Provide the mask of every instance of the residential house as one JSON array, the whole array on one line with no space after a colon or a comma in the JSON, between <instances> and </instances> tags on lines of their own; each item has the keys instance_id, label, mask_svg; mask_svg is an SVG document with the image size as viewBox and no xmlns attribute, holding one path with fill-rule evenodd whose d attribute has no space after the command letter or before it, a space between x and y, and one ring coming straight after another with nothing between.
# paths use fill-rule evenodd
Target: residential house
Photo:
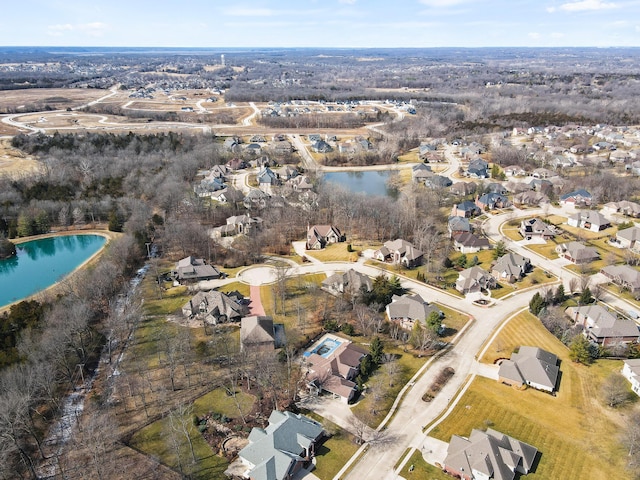
<instances>
[{"instance_id":1,"label":"residential house","mask_svg":"<svg viewBox=\"0 0 640 480\"><path fill-rule=\"evenodd\" d=\"M420 144L418 148L418 152L419 158L423 159L427 157L428 154L432 153L437 151L437 145L426 143L424 143L424 142Z\"/></svg>"},{"instance_id":2,"label":"residential house","mask_svg":"<svg viewBox=\"0 0 640 480\"><path fill-rule=\"evenodd\" d=\"M323 140L318 140L313 143L312 142L311 149L316 153L328 153L333 151L333 148L328 143Z\"/></svg>"},{"instance_id":3,"label":"residential house","mask_svg":"<svg viewBox=\"0 0 640 480\"><path fill-rule=\"evenodd\" d=\"M519 166L515 165L511 165L504 168L505 175L508 176L517 177L524 176L528 175L525 169Z\"/></svg>"},{"instance_id":4,"label":"residential house","mask_svg":"<svg viewBox=\"0 0 640 480\"><path fill-rule=\"evenodd\" d=\"M640 291L640 272L629 265L612 265L601 268L601 273L604 275L617 285L626 289L633 293Z\"/></svg>"},{"instance_id":5,"label":"residential house","mask_svg":"<svg viewBox=\"0 0 640 480\"><path fill-rule=\"evenodd\" d=\"M299 175L287 181L287 185L289 185L295 191L309 191L313 189L313 185L310 180L308 176L304 175Z\"/></svg>"},{"instance_id":6,"label":"residential house","mask_svg":"<svg viewBox=\"0 0 640 480\"><path fill-rule=\"evenodd\" d=\"M266 139L263 135L256 134L256 135L251 136L249 140L252 143L266 143L267 140Z\"/></svg>"},{"instance_id":7,"label":"residential house","mask_svg":"<svg viewBox=\"0 0 640 480\"><path fill-rule=\"evenodd\" d=\"M311 392L317 394L323 391L327 392L347 403L352 401L357 391L354 380L358 376L362 358L367 355L367 351L345 339L341 338L334 340L338 344L336 348L327 354L323 355L308 352L304 354L303 361L307 369L306 378L308 387Z\"/></svg>"},{"instance_id":8,"label":"residential house","mask_svg":"<svg viewBox=\"0 0 640 480\"><path fill-rule=\"evenodd\" d=\"M236 189L232 187L228 187L224 189L213 193L210 198L213 200L224 204L229 203L241 203L244 199L244 195L241 191Z\"/></svg>"},{"instance_id":9,"label":"residential house","mask_svg":"<svg viewBox=\"0 0 640 480\"><path fill-rule=\"evenodd\" d=\"M314 143L322 140L322 138L320 134L309 134L307 137L309 142L312 143Z\"/></svg>"},{"instance_id":10,"label":"residential house","mask_svg":"<svg viewBox=\"0 0 640 480\"><path fill-rule=\"evenodd\" d=\"M436 312L440 318L444 317L444 313L436 306L425 301L419 294L414 295L404 295L400 296L394 295L391 302L385 307L386 313L390 321L399 324L403 328L407 330L411 330L416 322L421 322L422 326L426 325L426 319L430 316L432 312Z\"/></svg>"},{"instance_id":11,"label":"residential house","mask_svg":"<svg viewBox=\"0 0 640 480\"><path fill-rule=\"evenodd\" d=\"M433 175L431 167L423 163L419 163L412 168L412 177L413 181L418 182L423 182L429 177Z\"/></svg>"},{"instance_id":12,"label":"residential house","mask_svg":"<svg viewBox=\"0 0 640 480\"><path fill-rule=\"evenodd\" d=\"M456 281L456 289L460 292L464 294L479 292L484 289L485 290L495 288L496 284L495 278L488 272L478 266L474 266L460 272L457 280Z\"/></svg>"},{"instance_id":13,"label":"residential house","mask_svg":"<svg viewBox=\"0 0 640 480\"><path fill-rule=\"evenodd\" d=\"M553 184L550 180L534 178L528 184L531 190L538 192L542 192L547 193L553 190Z\"/></svg>"},{"instance_id":14,"label":"residential house","mask_svg":"<svg viewBox=\"0 0 640 480\"><path fill-rule=\"evenodd\" d=\"M318 250L326 247L326 245L341 242L345 240L344 236L337 227L330 225L315 225L308 228L307 235L306 250Z\"/></svg>"},{"instance_id":15,"label":"residential house","mask_svg":"<svg viewBox=\"0 0 640 480\"><path fill-rule=\"evenodd\" d=\"M471 195L475 193L477 189L477 184L474 182L457 182L452 185L450 189L453 194L460 196L466 196Z\"/></svg>"},{"instance_id":16,"label":"residential house","mask_svg":"<svg viewBox=\"0 0 640 480\"><path fill-rule=\"evenodd\" d=\"M567 243L559 244L555 249L558 255L576 264L582 264L591 262L599 259L599 252L594 248L585 246L585 245L579 242L572 241Z\"/></svg>"},{"instance_id":17,"label":"residential house","mask_svg":"<svg viewBox=\"0 0 640 480\"><path fill-rule=\"evenodd\" d=\"M226 177L231 173L231 169L225 165L215 165L207 171L204 177L207 180L212 180L216 178L220 178L223 182L226 181Z\"/></svg>"},{"instance_id":18,"label":"residential house","mask_svg":"<svg viewBox=\"0 0 640 480\"><path fill-rule=\"evenodd\" d=\"M373 284L371 278L364 274L358 272L353 269L350 269L343 273L335 273L322 281L322 288L334 295L347 294L354 296L360 294L363 290L369 293L372 289Z\"/></svg>"},{"instance_id":19,"label":"residential house","mask_svg":"<svg viewBox=\"0 0 640 480\"><path fill-rule=\"evenodd\" d=\"M419 250L412 244L402 239L397 239L395 240L385 242L383 246L373 254L375 258L381 261L388 261L395 264L404 264L408 269L422 264L423 252Z\"/></svg>"},{"instance_id":20,"label":"residential house","mask_svg":"<svg viewBox=\"0 0 640 480\"><path fill-rule=\"evenodd\" d=\"M274 324L272 317L266 316L249 316L241 318L240 341L240 345L241 351L249 351L253 352L270 351L283 346L285 342L284 339L284 324Z\"/></svg>"},{"instance_id":21,"label":"residential house","mask_svg":"<svg viewBox=\"0 0 640 480\"><path fill-rule=\"evenodd\" d=\"M487 250L491 248L491 245L486 237L481 237L469 232L466 232L457 234L453 237L455 249L465 254L478 252L482 250Z\"/></svg>"},{"instance_id":22,"label":"residential house","mask_svg":"<svg viewBox=\"0 0 640 480\"><path fill-rule=\"evenodd\" d=\"M640 227L635 226L633 227L621 230L616 233L616 240L623 248L627 248L635 251L640 249Z\"/></svg>"},{"instance_id":23,"label":"residential house","mask_svg":"<svg viewBox=\"0 0 640 480\"><path fill-rule=\"evenodd\" d=\"M492 275L496 278L497 281L506 281L510 283L513 283L523 278L524 276L529 270L531 266L530 261L528 258L513 252L508 252L497 260L491 271Z\"/></svg>"},{"instance_id":24,"label":"residential house","mask_svg":"<svg viewBox=\"0 0 640 480\"><path fill-rule=\"evenodd\" d=\"M247 169L248 165L243 159L238 158L234 158L230 160L229 160L226 165L230 170L235 171L243 169Z\"/></svg>"},{"instance_id":25,"label":"residential house","mask_svg":"<svg viewBox=\"0 0 640 480\"><path fill-rule=\"evenodd\" d=\"M478 178L489 178L488 163L480 158L477 158L471 161L470 161L466 171L467 177Z\"/></svg>"},{"instance_id":26,"label":"residential house","mask_svg":"<svg viewBox=\"0 0 640 480\"><path fill-rule=\"evenodd\" d=\"M198 197L202 198L211 197L218 191L222 190L226 188L226 186L221 178L214 178L209 180L207 179L202 179L200 183L195 185L193 188L194 192Z\"/></svg>"},{"instance_id":27,"label":"residential house","mask_svg":"<svg viewBox=\"0 0 640 480\"><path fill-rule=\"evenodd\" d=\"M481 196L476 198L476 205L482 210L488 209L491 210L498 208L506 208L512 205L511 204L506 196L500 194L494 193L486 193Z\"/></svg>"},{"instance_id":28,"label":"residential house","mask_svg":"<svg viewBox=\"0 0 640 480\"><path fill-rule=\"evenodd\" d=\"M615 312L612 312L599 305L589 305L585 306L568 307L565 312L571 319L584 327L583 333L589 340L605 347L620 344L637 343L640 335L640 332L635 321L623 318L619 318Z\"/></svg>"},{"instance_id":29,"label":"residential house","mask_svg":"<svg viewBox=\"0 0 640 480\"><path fill-rule=\"evenodd\" d=\"M466 200L458 204L454 205L451 215L453 216L464 217L469 218L478 215L482 213L481 209L473 202L468 200Z\"/></svg>"},{"instance_id":30,"label":"residential house","mask_svg":"<svg viewBox=\"0 0 640 480\"><path fill-rule=\"evenodd\" d=\"M216 267L207 263L204 259L191 256L189 256L178 261L173 273L174 278L180 283L188 283L221 278L221 274Z\"/></svg>"},{"instance_id":31,"label":"residential house","mask_svg":"<svg viewBox=\"0 0 640 480\"><path fill-rule=\"evenodd\" d=\"M535 238L539 238L545 240L545 241L554 237L555 235L547 223L536 217L528 219L522 220L520 225L519 232L522 236L524 238L528 240Z\"/></svg>"},{"instance_id":32,"label":"residential house","mask_svg":"<svg viewBox=\"0 0 640 480\"><path fill-rule=\"evenodd\" d=\"M236 216L231 216L226 219L226 225L221 226L213 229L214 235L220 237L232 235L243 234L248 235L261 228L263 220L259 217L252 217L246 214Z\"/></svg>"},{"instance_id":33,"label":"residential house","mask_svg":"<svg viewBox=\"0 0 640 480\"><path fill-rule=\"evenodd\" d=\"M246 195L243 201L244 206L248 209L256 208L258 209L265 208L270 198L268 194L258 189L251 189Z\"/></svg>"},{"instance_id":34,"label":"residential house","mask_svg":"<svg viewBox=\"0 0 640 480\"><path fill-rule=\"evenodd\" d=\"M521 206L523 205L528 206L541 206L545 204L549 204L550 200L548 196L544 193L530 190L526 190L521 192L514 195L513 200L514 204Z\"/></svg>"},{"instance_id":35,"label":"residential house","mask_svg":"<svg viewBox=\"0 0 640 480\"><path fill-rule=\"evenodd\" d=\"M434 175L425 179L425 186L433 189L444 188L451 186L453 182L448 177L440 175Z\"/></svg>"},{"instance_id":36,"label":"residential house","mask_svg":"<svg viewBox=\"0 0 640 480\"><path fill-rule=\"evenodd\" d=\"M217 291L214 290L206 292L199 292L190 299L182 308L182 313L185 317L202 319L203 322L214 325L221 323L236 322L240 321L242 317L249 313L246 300L240 296L233 296Z\"/></svg>"},{"instance_id":37,"label":"residential house","mask_svg":"<svg viewBox=\"0 0 640 480\"><path fill-rule=\"evenodd\" d=\"M224 149L229 151L236 152L238 151L242 141L239 137L237 137L231 136L233 137L228 137L224 140L223 145Z\"/></svg>"},{"instance_id":38,"label":"residential house","mask_svg":"<svg viewBox=\"0 0 640 480\"><path fill-rule=\"evenodd\" d=\"M624 215L636 218L640 217L640 204L630 201L624 200L619 202L610 202L604 205L603 212L611 214L620 213Z\"/></svg>"},{"instance_id":39,"label":"residential house","mask_svg":"<svg viewBox=\"0 0 640 480\"><path fill-rule=\"evenodd\" d=\"M257 175L257 180L260 185L279 185L279 180L277 174L268 167L263 167Z\"/></svg>"},{"instance_id":40,"label":"residential house","mask_svg":"<svg viewBox=\"0 0 640 480\"><path fill-rule=\"evenodd\" d=\"M492 193L496 193L502 195L506 195L510 192L509 191L503 184L496 182L491 182L486 185L486 191Z\"/></svg>"},{"instance_id":41,"label":"residential house","mask_svg":"<svg viewBox=\"0 0 640 480\"><path fill-rule=\"evenodd\" d=\"M591 205L592 196L587 190L583 189L578 189L578 190L561 195L558 202L562 205L567 205L580 206L582 207Z\"/></svg>"},{"instance_id":42,"label":"residential house","mask_svg":"<svg viewBox=\"0 0 640 480\"><path fill-rule=\"evenodd\" d=\"M570 216L567 222L570 226L581 228L596 232L603 230L611 226L611 222L598 212L593 210L581 210Z\"/></svg>"},{"instance_id":43,"label":"residential house","mask_svg":"<svg viewBox=\"0 0 640 480\"><path fill-rule=\"evenodd\" d=\"M260 154L262 149L261 145L257 143L250 143L245 147L245 151L249 154L255 156Z\"/></svg>"},{"instance_id":44,"label":"residential house","mask_svg":"<svg viewBox=\"0 0 640 480\"><path fill-rule=\"evenodd\" d=\"M640 396L640 358L638 359L628 359L623 361L622 375L630 382L632 391L637 395Z\"/></svg>"},{"instance_id":45,"label":"residential house","mask_svg":"<svg viewBox=\"0 0 640 480\"><path fill-rule=\"evenodd\" d=\"M275 172L277 176L279 181L287 181L294 178L298 176L299 174L298 170L294 167L290 165L286 165L277 169Z\"/></svg>"},{"instance_id":46,"label":"residential house","mask_svg":"<svg viewBox=\"0 0 640 480\"><path fill-rule=\"evenodd\" d=\"M281 155L279 156L286 155L292 153L293 149L293 148L290 142L286 140L283 140L274 142L272 147L273 151L276 155Z\"/></svg>"},{"instance_id":47,"label":"residential house","mask_svg":"<svg viewBox=\"0 0 640 480\"><path fill-rule=\"evenodd\" d=\"M554 172L545 168L536 168L538 169L534 169L531 175L532 177L540 179L545 179L551 177L555 175Z\"/></svg>"},{"instance_id":48,"label":"residential house","mask_svg":"<svg viewBox=\"0 0 640 480\"><path fill-rule=\"evenodd\" d=\"M453 216L448 218L448 229L449 237L452 238L459 234L466 233L471 233L472 229L468 218L461 217L457 216Z\"/></svg>"},{"instance_id":49,"label":"residential house","mask_svg":"<svg viewBox=\"0 0 640 480\"><path fill-rule=\"evenodd\" d=\"M457 435L453 435L447 449L447 455L444 461L444 470L455 477L464 480L486 480L490 479L501 480L514 480L516 473L527 474L532 469L538 450L533 446L489 428L485 431L473 429L468 439Z\"/></svg>"},{"instance_id":50,"label":"residential house","mask_svg":"<svg viewBox=\"0 0 640 480\"><path fill-rule=\"evenodd\" d=\"M247 468L243 475L246 479L255 480L291 480L315 455L316 445L324 435L323 427L317 422L305 416L295 414L287 411L281 412L274 409L269 418L269 424L265 429L254 427L248 438L249 444L238 452L239 459Z\"/></svg>"},{"instance_id":51,"label":"residential house","mask_svg":"<svg viewBox=\"0 0 640 480\"><path fill-rule=\"evenodd\" d=\"M551 393L555 390L559 373L558 360L557 356L540 348L528 346L521 346L517 353L512 353L509 360L503 360L500 364L498 374L500 382L520 388L524 385L530 386L536 389Z\"/></svg>"}]
</instances>

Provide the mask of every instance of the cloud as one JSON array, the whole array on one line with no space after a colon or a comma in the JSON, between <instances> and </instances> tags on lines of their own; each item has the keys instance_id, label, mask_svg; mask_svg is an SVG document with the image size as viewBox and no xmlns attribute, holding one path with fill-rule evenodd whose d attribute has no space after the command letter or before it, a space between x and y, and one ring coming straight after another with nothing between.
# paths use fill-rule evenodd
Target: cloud
<instances>
[{"instance_id":1,"label":"cloud","mask_svg":"<svg viewBox=\"0 0 640 480\"><path fill-rule=\"evenodd\" d=\"M469 0L419 0L419 4L420 3L429 7L434 8L450 7L459 5L464 3L468 3Z\"/></svg>"},{"instance_id":2,"label":"cloud","mask_svg":"<svg viewBox=\"0 0 640 480\"><path fill-rule=\"evenodd\" d=\"M339 3L344 4L352 5L356 3L358 1L356 0L338 0Z\"/></svg>"},{"instance_id":3,"label":"cloud","mask_svg":"<svg viewBox=\"0 0 640 480\"><path fill-rule=\"evenodd\" d=\"M605 10L619 8L618 4L601 0L583 0L561 4L559 7L548 7L547 10L550 14L559 10L570 12L590 11L601 10Z\"/></svg>"},{"instance_id":4,"label":"cloud","mask_svg":"<svg viewBox=\"0 0 640 480\"><path fill-rule=\"evenodd\" d=\"M89 22L91 23L79 24L58 24L47 26L47 34L51 36L63 36L65 33L74 31L83 33L89 36L98 37L103 35L108 28L108 25L102 22Z\"/></svg>"},{"instance_id":5,"label":"cloud","mask_svg":"<svg viewBox=\"0 0 640 480\"><path fill-rule=\"evenodd\" d=\"M246 17L269 17L274 15L273 10L265 8L238 7L237 7L230 7L232 8L225 9L224 13L229 16Z\"/></svg>"},{"instance_id":6,"label":"cloud","mask_svg":"<svg viewBox=\"0 0 640 480\"><path fill-rule=\"evenodd\" d=\"M529 34L528 32L528 37L536 40L540 38L540 34L537 32L530 32Z\"/></svg>"}]
</instances>

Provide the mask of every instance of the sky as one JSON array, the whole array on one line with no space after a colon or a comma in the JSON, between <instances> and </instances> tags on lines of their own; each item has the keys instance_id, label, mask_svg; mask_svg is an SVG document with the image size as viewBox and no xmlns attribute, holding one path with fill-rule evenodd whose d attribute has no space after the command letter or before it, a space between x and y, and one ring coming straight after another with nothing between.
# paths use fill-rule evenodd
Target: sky
<instances>
[{"instance_id":1,"label":"sky","mask_svg":"<svg viewBox=\"0 0 640 480\"><path fill-rule=\"evenodd\" d=\"M5 2L0 17L0 46L96 46L173 47L278 47L393 48L536 46L542 47L565 46L640 46L640 0L280 0L172 0L28 0Z\"/></svg>"}]
</instances>

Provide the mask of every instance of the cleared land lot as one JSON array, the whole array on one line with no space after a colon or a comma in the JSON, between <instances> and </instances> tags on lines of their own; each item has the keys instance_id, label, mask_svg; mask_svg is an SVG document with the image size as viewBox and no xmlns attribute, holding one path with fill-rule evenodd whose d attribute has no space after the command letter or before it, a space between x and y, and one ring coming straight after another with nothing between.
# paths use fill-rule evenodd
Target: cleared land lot
<instances>
[{"instance_id":1,"label":"cleared land lot","mask_svg":"<svg viewBox=\"0 0 640 480\"><path fill-rule=\"evenodd\" d=\"M37 105L44 109L45 104L55 109L60 109L73 108L97 99L109 93L107 90L97 89L22 89L20 90L8 90L0 91L0 113L14 113L18 107L23 106Z\"/></svg>"}]
</instances>

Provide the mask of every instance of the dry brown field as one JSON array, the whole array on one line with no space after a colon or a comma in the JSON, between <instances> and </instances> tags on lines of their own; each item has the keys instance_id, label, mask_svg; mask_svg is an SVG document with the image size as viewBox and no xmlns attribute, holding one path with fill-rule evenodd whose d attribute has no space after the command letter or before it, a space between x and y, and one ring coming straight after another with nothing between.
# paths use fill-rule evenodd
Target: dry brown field
<instances>
[{"instance_id":1,"label":"dry brown field","mask_svg":"<svg viewBox=\"0 0 640 480\"><path fill-rule=\"evenodd\" d=\"M32 105L34 104L43 105L47 104L56 109L63 109L76 107L97 99L109 93L107 90L97 89L37 89L8 90L0 91L0 113L9 113L15 109L23 105Z\"/></svg>"}]
</instances>

